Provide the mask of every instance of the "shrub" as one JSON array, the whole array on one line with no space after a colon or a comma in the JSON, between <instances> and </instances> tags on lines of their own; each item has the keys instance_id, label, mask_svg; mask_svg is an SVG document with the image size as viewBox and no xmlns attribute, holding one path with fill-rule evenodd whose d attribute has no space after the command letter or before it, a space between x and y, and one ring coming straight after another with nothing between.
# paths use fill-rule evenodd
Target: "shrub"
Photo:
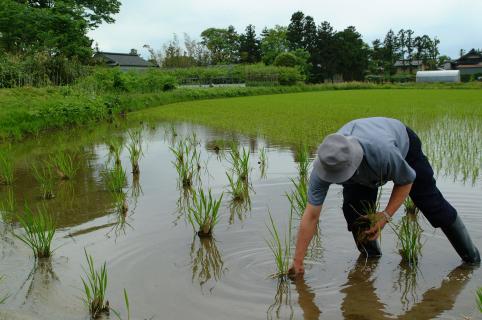
<instances>
[{"instance_id":1,"label":"shrub","mask_svg":"<svg viewBox=\"0 0 482 320\"><path fill-rule=\"evenodd\" d=\"M283 52L278 55L275 59L273 63L273 65L277 66L290 67L294 67L296 66L298 62L298 58L292 53L288 52Z\"/></svg>"}]
</instances>

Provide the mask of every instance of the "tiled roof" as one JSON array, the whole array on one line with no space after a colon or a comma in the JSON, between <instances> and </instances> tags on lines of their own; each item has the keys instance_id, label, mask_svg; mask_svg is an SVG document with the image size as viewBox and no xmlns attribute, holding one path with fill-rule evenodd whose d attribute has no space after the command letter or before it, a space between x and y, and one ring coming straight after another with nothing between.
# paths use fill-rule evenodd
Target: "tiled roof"
<instances>
[{"instance_id":1,"label":"tiled roof","mask_svg":"<svg viewBox=\"0 0 482 320\"><path fill-rule=\"evenodd\" d=\"M108 52L99 52L94 55L97 57L101 56L107 59L112 64L120 66L143 67L150 67L153 65L146 61L139 56L135 54L114 53Z\"/></svg>"}]
</instances>

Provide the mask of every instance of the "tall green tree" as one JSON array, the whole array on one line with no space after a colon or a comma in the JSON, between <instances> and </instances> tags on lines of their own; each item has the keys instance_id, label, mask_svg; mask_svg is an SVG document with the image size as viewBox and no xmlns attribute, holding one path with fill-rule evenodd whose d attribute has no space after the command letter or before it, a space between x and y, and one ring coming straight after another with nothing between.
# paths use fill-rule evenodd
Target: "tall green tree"
<instances>
[{"instance_id":1,"label":"tall green tree","mask_svg":"<svg viewBox=\"0 0 482 320\"><path fill-rule=\"evenodd\" d=\"M200 34L202 39L201 43L207 47L210 52L212 64L235 63L239 62L239 36L235 30L233 26L229 26L229 27L225 29L221 28L209 28L205 30Z\"/></svg>"},{"instance_id":2,"label":"tall green tree","mask_svg":"<svg viewBox=\"0 0 482 320\"><path fill-rule=\"evenodd\" d=\"M92 40L88 38L87 32L103 22L114 23L113 15L119 12L121 2L117 0L89 0L41 1L1 0L0 5L0 31L3 45L5 50L12 53L25 53L43 51L52 56L62 55L68 57L78 57L85 61L90 59L92 52Z\"/></svg>"},{"instance_id":3,"label":"tall green tree","mask_svg":"<svg viewBox=\"0 0 482 320\"><path fill-rule=\"evenodd\" d=\"M299 11L292 15L290 24L288 25L287 32L287 38L289 45L289 49L293 51L297 49L304 49L304 44L303 37L305 29L304 24L304 19L305 17L303 12Z\"/></svg>"},{"instance_id":4,"label":"tall green tree","mask_svg":"<svg viewBox=\"0 0 482 320\"><path fill-rule=\"evenodd\" d=\"M335 36L338 52L337 57L337 69L338 73L342 74L345 81L363 80L368 66L368 58L369 48L367 44L363 42L361 34L357 32L355 26L350 26L342 31L336 33Z\"/></svg>"},{"instance_id":5,"label":"tall green tree","mask_svg":"<svg viewBox=\"0 0 482 320\"><path fill-rule=\"evenodd\" d=\"M328 21L323 21L317 30L316 47L312 60L313 66L312 76L316 82L322 82L326 79L332 80L336 72L337 48L337 44L335 38L335 31Z\"/></svg>"},{"instance_id":6,"label":"tall green tree","mask_svg":"<svg viewBox=\"0 0 482 320\"><path fill-rule=\"evenodd\" d=\"M242 63L255 63L261 61L260 40L257 38L254 26L250 24L246 28L244 34L241 34L239 38L240 50L239 56Z\"/></svg>"},{"instance_id":7,"label":"tall green tree","mask_svg":"<svg viewBox=\"0 0 482 320\"><path fill-rule=\"evenodd\" d=\"M386 35L383 42L384 50L383 49L384 65L384 69L387 76L395 74L396 70L394 66L395 62L397 61L399 57L397 48L398 46L398 41L397 37L391 28Z\"/></svg>"},{"instance_id":8,"label":"tall green tree","mask_svg":"<svg viewBox=\"0 0 482 320\"><path fill-rule=\"evenodd\" d=\"M287 27L277 25L273 28L268 29L266 28L262 31L260 44L262 59L263 62L268 65L273 64L276 57L280 54L289 51L289 43L287 39Z\"/></svg>"}]
</instances>

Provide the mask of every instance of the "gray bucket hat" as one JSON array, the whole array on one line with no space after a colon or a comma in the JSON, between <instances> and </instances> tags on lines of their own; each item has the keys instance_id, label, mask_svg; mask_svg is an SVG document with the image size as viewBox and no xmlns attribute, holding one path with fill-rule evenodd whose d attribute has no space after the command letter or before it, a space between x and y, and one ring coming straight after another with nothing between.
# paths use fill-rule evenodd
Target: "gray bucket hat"
<instances>
[{"instance_id":1,"label":"gray bucket hat","mask_svg":"<svg viewBox=\"0 0 482 320\"><path fill-rule=\"evenodd\" d=\"M341 183L346 181L353 176L360 164L363 158L363 150L359 142L353 137L335 133L327 136L319 146L317 152L317 156L314 162L313 169L322 181L323 180L332 183Z\"/></svg>"}]
</instances>

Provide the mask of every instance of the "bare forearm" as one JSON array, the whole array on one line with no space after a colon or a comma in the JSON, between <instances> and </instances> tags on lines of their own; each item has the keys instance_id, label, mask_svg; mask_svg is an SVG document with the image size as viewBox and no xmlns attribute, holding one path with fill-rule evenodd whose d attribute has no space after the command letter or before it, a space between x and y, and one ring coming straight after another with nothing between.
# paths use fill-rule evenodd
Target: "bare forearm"
<instances>
[{"instance_id":1,"label":"bare forearm","mask_svg":"<svg viewBox=\"0 0 482 320\"><path fill-rule=\"evenodd\" d=\"M386 212L392 217L395 213L401 206L409 194L412 186L412 184L407 184L405 185L396 185L394 186L388 203L385 209Z\"/></svg>"},{"instance_id":2,"label":"bare forearm","mask_svg":"<svg viewBox=\"0 0 482 320\"><path fill-rule=\"evenodd\" d=\"M321 210L321 206L313 206L309 204L306 208L300 223L297 239L296 248L295 253L294 260L301 262L304 260L305 253L314 234L317 226L319 217Z\"/></svg>"}]
</instances>

